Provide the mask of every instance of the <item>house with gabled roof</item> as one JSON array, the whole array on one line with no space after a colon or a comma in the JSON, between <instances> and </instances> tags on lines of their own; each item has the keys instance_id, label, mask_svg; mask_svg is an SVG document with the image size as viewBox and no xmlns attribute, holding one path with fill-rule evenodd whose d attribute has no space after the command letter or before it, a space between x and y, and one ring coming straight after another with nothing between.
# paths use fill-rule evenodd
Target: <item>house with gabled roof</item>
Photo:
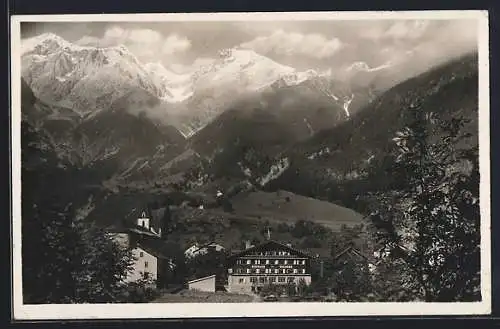
<instances>
[{"instance_id":1,"label":"house with gabled roof","mask_svg":"<svg viewBox=\"0 0 500 329\"><path fill-rule=\"evenodd\" d=\"M335 266L341 268L346 262L354 260L354 261L367 264L370 271L371 272L375 271L380 260L377 256L377 251L373 252L373 254L368 254L361 251L353 245L348 245L334 256L333 259Z\"/></svg>"},{"instance_id":2,"label":"house with gabled roof","mask_svg":"<svg viewBox=\"0 0 500 329\"><path fill-rule=\"evenodd\" d=\"M131 250L134 261L129 272L123 281L128 282L132 282L146 278L156 282L159 285L163 284L162 280L168 272L173 270L175 266L172 259L164 254L161 249L161 229L159 216L148 216L146 211L142 211L136 221L135 225L126 228L114 229L108 229L108 232L112 238L122 246Z\"/></svg>"},{"instance_id":3,"label":"house with gabled roof","mask_svg":"<svg viewBox=\"0 0 500 329\"><path fill-rule=\"evenodd\" d=\"M210 251L223 252L225 249L225 247L218 243L214 242L208 242L210 243L205 243L201 244L195 243L185 250L184 254L187 260L198 256L207 254Z\"/></svg>"}]
</instances>

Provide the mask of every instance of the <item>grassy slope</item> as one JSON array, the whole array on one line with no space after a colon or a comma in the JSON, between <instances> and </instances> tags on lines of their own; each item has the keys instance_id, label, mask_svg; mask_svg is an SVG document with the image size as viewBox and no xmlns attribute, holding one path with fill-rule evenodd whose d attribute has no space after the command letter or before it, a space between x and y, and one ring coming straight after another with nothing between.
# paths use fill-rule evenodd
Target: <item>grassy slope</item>
<instances>
[{"instance_id":1,"label":"grassy slope","mask_svg":"<svg viewBox=\"0 0 500 329\"><path fill-rule=\"evenodd\" d=\"M298 195L286 191L268 192L257 191L238 195L232 200L233 208L238 216L272 222L284 222L288 224L292 224L298 220L308 220L325 226L333 230L338 230L343 224L350 226L360 224L362 220L362 216L354 211L337 205L332 203Z\"/></svg>"}]
</instances>

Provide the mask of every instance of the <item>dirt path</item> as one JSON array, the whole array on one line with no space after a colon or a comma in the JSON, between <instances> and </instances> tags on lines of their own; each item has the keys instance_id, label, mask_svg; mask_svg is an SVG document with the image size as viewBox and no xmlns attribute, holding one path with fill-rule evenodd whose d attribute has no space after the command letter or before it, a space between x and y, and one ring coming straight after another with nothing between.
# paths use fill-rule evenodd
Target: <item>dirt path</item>
<instances>
[{"instance_id":1,"label":"dirt path","mask_svg":"<svg viewBox=\"0 0 500 329\"><path fill-rule=\"evenodd\" d=\"M262 300L260 296L256 294L254 294L253 297L252 302L261 302Z\"/></svg>"}]
</instances>

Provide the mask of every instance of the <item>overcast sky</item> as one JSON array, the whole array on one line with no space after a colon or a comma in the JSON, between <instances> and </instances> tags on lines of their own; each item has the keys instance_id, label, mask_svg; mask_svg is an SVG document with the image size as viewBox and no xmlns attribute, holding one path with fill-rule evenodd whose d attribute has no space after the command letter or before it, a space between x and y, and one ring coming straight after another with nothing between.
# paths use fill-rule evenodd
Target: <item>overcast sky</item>
<instances>
[{"instance_id":1,"label":"overcast sky","mask_svg":"<svg viewBox=\"0 0 500 329\"><path fill-rule=\"evenodd\" d=\"M412 53L419 65L427 65L477 49L477 20L429 20L339 21L332 21L216 22L162 22L146 23L142 22L82 23L22 23L21 28L22 38L30 37L47 32L52 32L70 41L81 45L108 46L124 45L142 62L161 62L166 67L179 71L184 71L209 62L217 57L218 49L239 46L252 49L281 63L293 66L300 69L326 69L347 65L355 61L363 61L374 67L392 61L396 61L406 54Z\"/></svg>"}]
</instances>

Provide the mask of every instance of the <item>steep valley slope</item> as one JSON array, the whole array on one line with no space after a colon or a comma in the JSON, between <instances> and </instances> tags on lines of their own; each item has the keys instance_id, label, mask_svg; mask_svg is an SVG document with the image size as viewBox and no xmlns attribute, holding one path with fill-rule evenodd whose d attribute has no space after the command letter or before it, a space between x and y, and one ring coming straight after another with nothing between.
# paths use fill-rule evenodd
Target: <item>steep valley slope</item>
<instances>
[{"instance_id":1,"label":"steep valley slope","mask_svg":"<svg viewBox=\"0 0 500 329\"><path fill-rule=\"evenodd\" d=\"M290 165L282 175L267 185L269 190L284 189L300 194L338 202L349 207L355 207L355 198L370 189L377 189L391 181L391 176L382 178L378 181L363 181L362 172L372 163L381 160L390 148L396 132L407 124L409 118L406 110L413 106L419 106L423 111L436 113L447 120L453 117L463 117L470 120L462 130L470 135L459 147L472 148L478 146L478 64L477 54L470 54L447 63L393 87L346 122L332 129L322 131L306 141L295 145L283 155L290 159Z\"/></svg>"}]
</instances>

